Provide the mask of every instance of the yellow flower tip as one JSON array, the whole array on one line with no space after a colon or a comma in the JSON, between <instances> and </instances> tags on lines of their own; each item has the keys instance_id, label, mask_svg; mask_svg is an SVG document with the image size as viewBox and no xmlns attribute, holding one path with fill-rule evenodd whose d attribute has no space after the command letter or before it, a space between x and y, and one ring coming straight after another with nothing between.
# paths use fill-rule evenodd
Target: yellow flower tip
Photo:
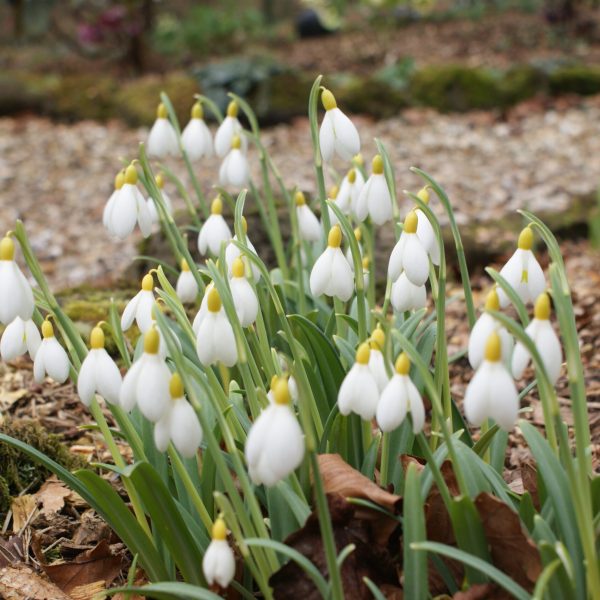
<instances>
[{"instance_id":1,"label":"yellow flower tip","mask_svg":"<svg viewBox=\"0 0 600 600\"><path fill-rule=\"evenodd\" d=\"M221 301L220 296L215 286L209 292L207 303L208 310L213 313L216 313L220 311L222 305Z\"/></svg>"},{"instance_id":2,"label":"yellow flower tip","mask_svg":"<svg viewBox=\"0 0 600 600\"><path fill-rule=\"evenodd\" d=\"M183 383L179 374L176 371L171 377L169 384L169 388L170 394L173 399L183 397L184 393L184 388Z\"/></svg>"},{"instance_id":3,"label":"yellow flower tip","mask_svg":"<svg viewBox=\"0 0 600 600\"><path fill-rule=\"evenodd\" d=\"M359 153L355 155L352 160L357 166L363 166L364 164L364 159L361 153Z\"/></svg>"},{"instance_id":4,"label":"yellow flower tip","mask_svg":"<svg viewBox=\"0 0 600 600\"><path fill-rule=\"evenodd\" d=\"M234 149L240 149L241 147L241 141L240 136L236 134L232 137L231 144L231 148Z\"/></svg>"},{"instance_id":5,"label":"yellow flower tip","mask_svg":"<svg viewBox=\"0 0 600 600\"><path fill-rule=\"evenodd\" d=\"M329 190L329 191L328 195L329 199L335 200L337 197L339 190L338 186L334 185Z\"/></svg>"},{"instance_id":6,"label":"yellow flower tip","mask_svg":"<svg viewBox=\"0 0 600 600\"><path fill-rule=\"evenodd\" d=\"M306 199L304 194L302 191L298 190L295 194L294 198L296 206L302 206L306 204Z\"/></svg>"},{"instance_id":7,"label":"yellow flower tip","mask_svg":"<svg viewBox=\"0 0 600 600\"><path fill-rule=\"evenodd\" d=\"M90 336L90 345L91 349L100 349L104 348L105 342L105 336L103 330L98 325L92 329Z\"/></svg>"},{"instance_id":8,"label":"yellow flower tip","mask_svg":"<svg viewBox=\"0 0 600 600\"><path fill-rule=\"evenodd\" d=\"M490 310L497 311L500 309L500 305L499 298L496 288L494 286L487 295L485 302L485 310Z\"/></svg>"},{"instance_id":9,"label":"yellow flower tip","mask_svg":"<svg viewBox=\"0 0 600 600\"><path fill-rule=\"evenodd\" d=\"M240 278L244 277L245 273L245 268L243 260L239 256L233 261L232 268L232 276L236 278Z\"/></svg>"},{"instance_id":10,"label":"yellow flower tip","mask_svg":"<svg viewBox=\"0 0 600 600\"><path fill-rule=\"evenodd\" d=\"M321 100L324 108L327 111L337 108L337 104L334 96L332 92L328 89L324 89L321 96Z\"/></svg>"},{"instance_id":11,"label":"yellow flower tip","mask_svg":"<svg viewBox=\"0 0 600 600\"><path fill-rule=\"evenodd\" d=\"M385 343L385 334L382 329L378 327L373 332L371 335L371 341L375 343L378 349L383 350Z\"/></svg>"},{"instance_id":12,"label":"yellow flower tip","mask_svg":"<svg viewBox=\"0 0 600 600\"><path fill-rule=\"evenodd\" d=\"M540 320L547 320L550 318L551 308L551 303L549 295L545 292L541 293L536 300L534 307L534 318Z\"/></svg>"},{"instance_id":13,"label":"yellow flower tip","mask_svg":"<svg viewBox=\"0 0 600 600\"><path fill-rule=\"evenodd\" d=\"M115 179L114 186L116 190L120 190L125 182L125 175L123 171L119 171L115 177Z\"/></svg>"},{"instance_id":14,"label":"yellow flower tip","mask_svg":"<svg viewBox=\"0 0 600 600\"><path fill-rule=\"evenodd\" d=\"M375 155L372 161L372 173L375 174L383 174L384 170L384 164L381 155L377 154L378 155Z\"/></svg>"},{"instance_id":15,"label":"yellow flower tip","mask_svg":"<svg viewBox=\"0 0 600 600\"><path fill-rule=\"evenodd\" d=\"M242 226L244 233L247 233L248 227L247 221L245 217L243 216L242 215L241 220Z\"/></svg>"},{"instance_id":16,"label":"yellow flower tip","mask_svg":"<svg viewBox=\"0 0 600 600\"><path fill-rule=\"evenodd\" d=\"M225 523L223 519L219 517L214 523L212 527L212 540L218 541L222 541L226 540L227 534L227 529Z\"/></svg>"},{"instance_id":17,"label":"yellow flower tip","mask_svg":"<svg viewBox=\"0 0 600 600\"><path fill-rule=\"evenodd\" d=\"M410 368L410 360L406 352L402 352L396 360L395 367L396 372L400 375L408 375Z\"/></svg>"},{"instance_id":18,"label":"yellow flower tip","mask_svg":"<svg viewBox=\"0 0 600 600\"><path fill-rule=\"evenodd\" d=\"M203 110L202 106L200 102L196 102L192 107L191 112L191 118L194 119L202 119L203 117Z\"/></svg>"},{"instance_id":19,"label":"yellow flower tip","mask_svg":"<svg viewBox=\"0 0 600 600\"><path fill-rule=\"evenodd\" d=\"M283 377L279 377L275 384L273 388L273 392L274 402L281 405L290 404L290 396L288 383L287 378Z\"/></svg>"},{"instance_id":20,"label":"yellow flower tip","mask_svg":"<svg viewBox=\"0 0 600 600\"><path fill-rule=\"evenodd\" d=\"M168 116L168 112L166 107L163 103L159 103L158 107L157 108L157 118L159 118L166 119Z\"/></svg>"},{"instance_id":21,"label":"yellow flower tip","mask_svg":"<svg viewBox=\"0 0 600 600\"><path fill-rule=\"evenodd\" d=\"M182 258L181 261L180 266L182 271L185 272L189 272L190 270L189 264L185 258Z\"/></svg>"},{"instance_id":22,"label":"yellow flower tip","mask_svg":"<svg viewBox=\"0 0 600 600\"><path fill-rule=\"evenodd\" d=\"M367 365L369 361L370 353L370 349L369 344L365 342L360 345L356 353L356 363L363 365Z\"/></svg>"},{"instance_id":23,"label":"yellow flower tip","mask_svg":"<svg viewBox=\"0 0 600 600\"><path fill-rule=\"evenodd\" d=\"M5 236L0 243L0 260L6 261L10 261L14 260L15 246L14 241L10 237Z\"/></svg>"},{"instance_id":24,"label":"yellow flower tip","mask_svg":"<svg viewBox=\"0 0 600 600\"><path fill-rule=\"evenodd\" d=\"M330 230L328 236L328 246L332 248L339 248L341 244L342 238L342 233L339 225L334 225Z\"/></svg>"},{"instance_id":25,"label":"yellow flower tip","mask_svg":"<svg viewBox=\"0 0 600 600\"><path fill-rule=\"evenodd\" d=\"M272 376L270 383L270 389L273 390L274 390L276 384L279 378L276 374Z\"/></svg>"},{"instance_id":26,"label":"yellow flower tip","mask_svg":"<svg viewBox=\"0 0 600 600\"><path fill-rule=\"evenodd\" d=\"M237 102L236 102L232 100L228 105L227 110L227 116L229 117L233 117L233 118L237 117L239 108Z\"/></svg>"},{"instance_id":27,"label":"yellow flower tip","mask_svg":"<svg viewBox=\"0 0 600 600\"><path fill-rule=\"evenodd\" d=\"M488 338L485 347L484 359L491 362L496 362L500 361L501 355L501 339L498 333L495 330Z\"/></svg>"},{"instance_id":28,"label":"yellow flower tip","mask_svg":"<svg viewBox=\"0 0 600 600\"><path fill-rule=\"evenodd\" d=\"M216 196L213 200L211 204L211 214L214 215L220 215L222 214L223 206L222 200L220 196Z\"/></svg>"},{"instance_id":29,"label":"yellow flower tip","mask_svg":"<svg viewBox=\"0 0 600 600\"><path fill-rule=\"evenodd\" d=\"M354 169L350 169L347 174L347 178L349 182L349 183L354 184L356 180L356 170Z\"/></svg>"},{"instance_id":30,"label":"yellow flower tip","mask_svg":"<svg viewBox=\"0 0 600 600\"><path fill-rule=\"evenodd\" d=\"M164 187L164 178L162 174L157 174L155 177L155 181L156 183L158 188L162 190Z\"/></svg>"},{"instance_id":31,"label":"yellow flower tip","mask_svg":"<svg viewBox=\"0 0 600 600\"><path fill-rule=\"evenodd\" d=\"M54 337L54 329L50 321L46 319L42 324L41 331L42 329L42 335L44 339Z\"/></svg>"},{"instance_id":32,"label":"yellow flower tip","mask_svg":"<svg viewBox=\"0 0 600 600\"><path fill-rule=\"evenodd\" d=\"M357 242L360 242L362 238L362 232L359 226L354 229L354 235Z\"/></svg>"},{"instance_id":33,"label":"yellow flower tip","mask_svg":"<svg viewBox=\"0 0 600 600\"><path fill-rule=\"evenodd\" d=\"M430 195L428 186L424 186L417 194L417 196L420 200L426 204L428 204L430 200Z\"/></svg>"},{"instance_id":34,"label":"yellow flower tip","mask_svg":"<svg viewBox=\"0 0 600 600\"><path fill-rule=\"evenodd\" d=\"M417 229L418 219L417 215L415 211L410 211L407 216L404 222L404 232L411 234L416 233Z\"/></svg>"},{"instance_id":35,"label":"yellow flower tip","mask_svg":"<svg viewBox=\"0 0 600 600\"><path fill-rule=\"evenodd\" d=\"M518 248L524 250L530 250L533 246L533 230L529 227L525 227L521 232L518 239Z\"/></svg>"},{"instance_id":36,"label":"yellow flower tip","mask_svg":"<svg viewBox=\"0 0 600 600\"><path fill-rule=\"evenodd\" d=\"M151 273L147 273L142 279L141 288L144 291L152 291L152 290L154 286L154 282L153 277Z\"/></svg>"},{"instance_id":37,"label":"yellow flower tip","mask_svg":"<svg viewBox=\"0 0 600 600\"><path fill-rule=\"evenodd\" d=\"M363 257L362 262L363 270L368 270L370 266L370 260L368 256L364 256L366 257Z\"/></svg>"},{"instance_id":38,"label":"yellow flower tip","mask_svg":"<svg viewBox=\"0 0 600 600\"><path fill-rule=\"evenodd\" d=\"M154 326L144 335L144 352L148 354L157 354L159 349L160 339L158 331Z\"/></svg>"},{"instance_id":39,"label":"yellow flower tip","mask_svg":"<svg viewBox=\"0 0 600 600\"><path fill-rule=\"evenodd\" d=\"M125 170L124 183L130 184L132 185L136 185L138 181L138 176L137 171L134 165L130 164Z\"/></svg>"}]
</instances>

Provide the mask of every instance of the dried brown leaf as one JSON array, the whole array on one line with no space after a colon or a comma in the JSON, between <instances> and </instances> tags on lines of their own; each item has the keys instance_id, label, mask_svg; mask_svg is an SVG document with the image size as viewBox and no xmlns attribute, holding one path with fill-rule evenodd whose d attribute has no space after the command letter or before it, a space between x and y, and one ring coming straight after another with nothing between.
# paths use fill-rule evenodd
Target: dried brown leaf
<instances>
[{"instance_id":1,"label":"dried brown leaf","mask_svg":"<svg viewBox=\"0 0 600 600\"><path fill-rule=\"evenodd\" d=\"M64 507L65 499L71 495L71 491L60 481L54 479L50 479L45 482L36 495L38 501L41 505L41 513L45 515L49 515L60 511Z\"/></svg>"},{"instance_id":2,"label":"dried brown leaf","mask_svg":"<svg viewBox=\"0 0 600 600\"><path fill-rule=\"evenodd\" d=\"M56 585L46 580L36 573L28 566L24 564L4 567L0 571L0 598L7 600L71 600Z\"/></svg>"},{"instance_id":3,"label":"dried brown leaf","mask_svg":"<svg viewBox=\"0 0 600 600\"><path fill-rule=\"evenodd\" d=\"M13 515L13 532L19 532L26 525L31 518L33 512L37 511L37 499L35 495L27 494L13 498L11 508Z\"/></svg>"}]
</instances>

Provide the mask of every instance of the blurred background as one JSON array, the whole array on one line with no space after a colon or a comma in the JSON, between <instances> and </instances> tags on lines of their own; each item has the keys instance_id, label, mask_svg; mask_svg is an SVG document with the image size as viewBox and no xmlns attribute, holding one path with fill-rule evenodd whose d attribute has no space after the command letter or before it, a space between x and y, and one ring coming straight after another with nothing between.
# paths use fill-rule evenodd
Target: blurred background
<instances>
[{"instance_id":1,"label":"blurred background","mask_svg":"<svg viewBox=\"0 0 600 600\"><path fill-rule=\"evenodd\" d=\"M309 89L316 75L322 73L341 106L358 123L367 162L374 153L374 136L383 139L396 165L399 190L419 186L407 168L415 164L432 173L451 194L475 265L511 250L520 219L514 210L524 207L536 211L566 237L598 241L597 191L600 171L600 11L598 0L276 0L195 2L182 0L0 0L0 229L8 230L16 218L23 218L51 281L59 287L114 280L124 273L135 255L149 250L134 239L116 243L101 226L101 213L122 160L132 158L152 125L161 90L168 92L182 123L186 124L194 93L202 93L224 108L230 90L250 100L259 117L267 145L289 186L297 184L310 194L315 189L306 109ZM197 168L206 191L215 183L218 161L208 160ZM173 168L185 179L185 168L176 162Z\"/></svg>"}]
</instances>

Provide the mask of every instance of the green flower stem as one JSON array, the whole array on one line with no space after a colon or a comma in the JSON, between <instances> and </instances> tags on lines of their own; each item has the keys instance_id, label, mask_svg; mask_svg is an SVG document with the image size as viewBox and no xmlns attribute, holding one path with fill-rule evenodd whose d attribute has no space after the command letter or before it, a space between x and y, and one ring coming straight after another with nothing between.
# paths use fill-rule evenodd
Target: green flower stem
<instances>
[{"instance_id":1,"label":"green flower stem","mask_svg":"<svg viewBox=\"0 0 600 600\"><path fill-rule=\"evenodd\" d=\"M375 287L376 283L376 265L375 242L375 238L376 232L370 219L365 222L364 232L365 230L365 237L366 255L369 259L369 283L367 291L367 298L368 304L371 309L375 307L376 303L376 291ZM372 329L372 322L367 324L369 329ZM360 272L362 273L362 263Z\"/></svg>"},{"instance_id":2,"label":"green flower stem","mask_svg":"<svg viewBox=\"0 0 600 600\"><path fill-rule=\"evenodd\" d=\"M295 271L298 288L298 310L300 314L305 315L307 311L306 300L306 296L304 286L304 271L302 261L302 240L300 234L298 219L296 208L294 201L288 194L286 198L290 217L292 236L292 249L296 267Z\"/></svg>"},{"instance_id":3,"label":"green flower stem","mask_svg":"<svg viewBox=\"0 0 600 600\"><path fill-rule=\"evenodd\" d=\"M375 138L377 149L383 160L384 170L384 174L392 200L393 220L396 225L396 239L400 237L401 229L397 226L400 222L400 218L395 179L395 174L392 162L385 146L380 139Z\"/></svg>"},{"instance_id":4,"label":"green flower stem","mask_svg":"<svg viewBox=\"0 0 600 600\"><path fill-rule=\"evenodd\" d=\"M209 367L205 370L211 391L210 397L216 401L216 412L228 417L228 421L233 430L235 439L245 443L246 435L236 416L234 411L230 410L230 404L229 399L219 381L213 369Z\"/></svg>"},{"instance_id":5,"label":"green flower stem","mask_svg":"<svg viewBox=\"0 0 600 600\"><path fill-rule=\"evenodd\" d=\"M342 317L346 314L345 303L334 295L333 300L334 310L336 322L336 327L337 335L343 339L347 338L346 337L347 331L347 325Z\"/></svg>"},{"instance_id":6,"label":"green flower stem","mask_svg":"<svg viewBox=\"0 0 600 600\"><path fill-rule=\"evenodd\" d=\"M201 223L196 210L184 185L171 169L165 165L161 165L161 169L175 185L178 191L178 194L182 197L184 201L193 224L199 228Z\"/></svg>"},{"instance_id":7,"label":"green flower stem","mask_svg":"<svg viewBox=\"0 0 600 600\"><path fill-rule=\"evenodd\" d=\"M390 432L384 432L382 436L381 456L380 473L380 485L385 488L388 484L388 477L390 456Z\"/></svg>"}]
</instances>

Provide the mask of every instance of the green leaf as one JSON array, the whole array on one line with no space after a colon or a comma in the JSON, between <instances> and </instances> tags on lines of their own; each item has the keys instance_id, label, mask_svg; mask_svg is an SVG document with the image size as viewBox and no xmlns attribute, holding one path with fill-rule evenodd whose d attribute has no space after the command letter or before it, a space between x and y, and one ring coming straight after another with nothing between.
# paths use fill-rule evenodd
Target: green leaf
<instances>
[{"instance_id":1,"label":"green leaf","mask_svg":"<svg viewBox=\"0 0 600 600\"><path fill-rule=\"evenodd\" d=\"M206 589L200 588L194 585L180 582L160 582L141 587L125 587L114 589L107 591L111 596L118 593L129 594L136 594L148 598L152 598L158 600L176 600L180 599L191 600L222 600L220 596Z\"/></svg>"},{"instance_id":2,"label":"green leaf","mask_svg":"<svg viewBox=\"0 0 600 600\"><path fill-rule=\"evenodd\" d=\"M375 600L386 600L386 598L374 582L367 577L363 577L363 581L372 593Z\"/></svg>"}]
</instances>

